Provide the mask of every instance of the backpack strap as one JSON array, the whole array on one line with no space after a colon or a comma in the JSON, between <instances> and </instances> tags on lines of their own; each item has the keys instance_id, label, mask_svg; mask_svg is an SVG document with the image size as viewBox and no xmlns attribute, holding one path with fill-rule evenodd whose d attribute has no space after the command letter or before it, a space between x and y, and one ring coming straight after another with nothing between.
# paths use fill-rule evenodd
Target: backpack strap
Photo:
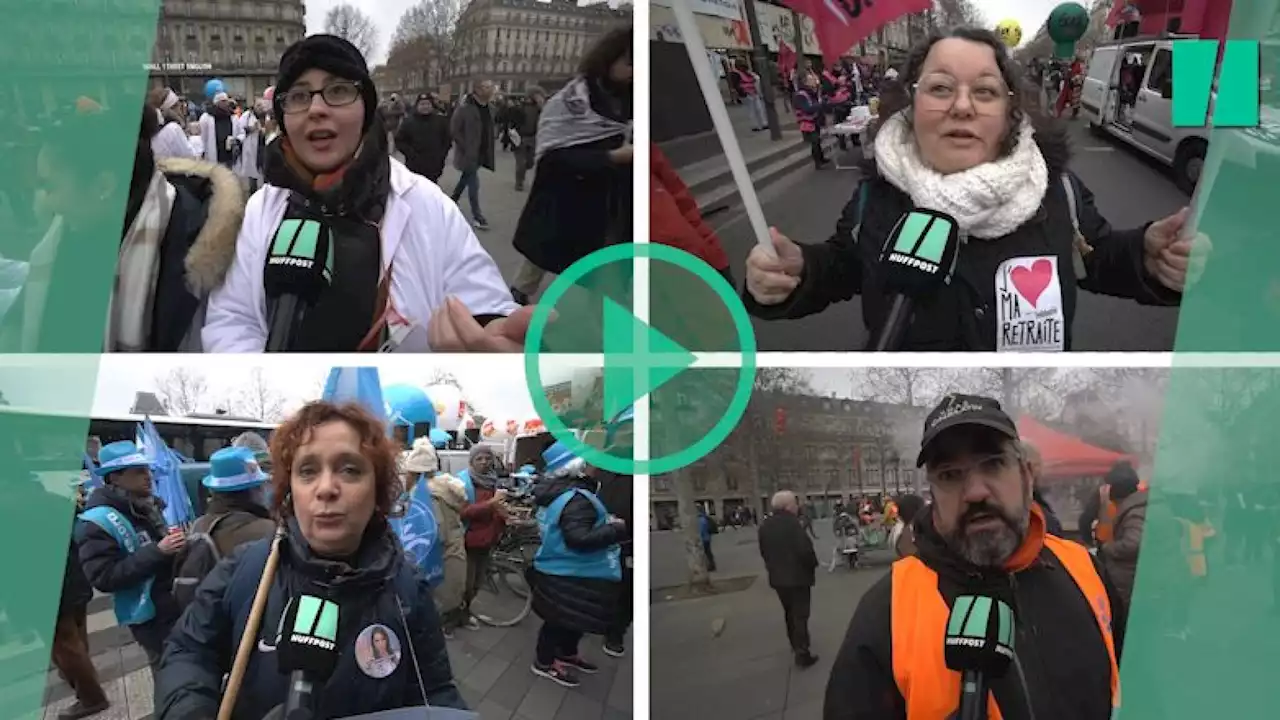
<instances>
[{"instance_id":1,"label":"backpack strap","mask_svg":"<svg viewBox=\"0 0 1280 720\"><path fill-rule=\"evenodd\" d=\"M856 216L856 222L853 234L855 240L858 235L865 211L869 195L870 183L864 180L859 186L858 197L858 204Z\"/></svg>"}]
</instances>

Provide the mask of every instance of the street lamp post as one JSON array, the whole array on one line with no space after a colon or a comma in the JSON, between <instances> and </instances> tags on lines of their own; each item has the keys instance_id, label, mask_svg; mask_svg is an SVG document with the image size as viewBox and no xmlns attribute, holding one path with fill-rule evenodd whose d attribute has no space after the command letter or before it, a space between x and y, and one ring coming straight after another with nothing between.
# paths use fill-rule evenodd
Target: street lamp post
<instances>
[{"instance_id":1,"label":"street lamp post","mask_svg":"<svg viewBox=\"0 0 1280 720\"><path fill-rule=\"evenodd\" d=\"M764 103L771 140L776 141L782 139L782 134L773 91L773 79L776 75L768 58L768 50L763 40L754 3L755 0L742 0L746 14L753 48L754 66L759 70L760 80L759 91Z\"/></svg>"}]
</instances>

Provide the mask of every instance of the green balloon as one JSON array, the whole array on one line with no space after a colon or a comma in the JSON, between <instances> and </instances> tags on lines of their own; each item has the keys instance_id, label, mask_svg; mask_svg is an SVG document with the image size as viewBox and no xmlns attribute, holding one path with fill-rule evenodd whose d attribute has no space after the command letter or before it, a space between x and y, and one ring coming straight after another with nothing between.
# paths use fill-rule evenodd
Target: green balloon
<instances>
[{"instance_id":1,"label":"green balloon","mask_svg":"<svg viewBox=\"0 0 1280 720\"><path fill-rule=\"evenodd\" d=\"M1088 30L1090 19L1088 10L1078 3L1071 2L1058 5L1051 13L1047 21L1048 36L1055 42L1055 55L1059 57L1068 57L1073 54L1075 44Z\"/></svg>"}]
</instances>

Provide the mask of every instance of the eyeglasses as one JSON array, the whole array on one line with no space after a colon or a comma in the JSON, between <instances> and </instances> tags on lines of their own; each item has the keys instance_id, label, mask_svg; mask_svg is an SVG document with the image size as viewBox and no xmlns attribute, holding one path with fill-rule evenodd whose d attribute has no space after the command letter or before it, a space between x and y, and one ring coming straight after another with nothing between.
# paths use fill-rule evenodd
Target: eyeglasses
<instances>
[{"instance_id":1,"label":"eyeglasses","mask_svg":"<svg viewBox=\"0 0 1280 720\"><path fill-rule=\"evenodd\" d=\"M954 78L947 75L929 75L912 85L913 94L916 104L925 110L942 112L949 111L954 105L963 90L967 91L974 112L983 115L992 115L1001 114L1014 94L1004 83L994 78L983 78L973 84L961 83Z\"/></svg>"},{"instance_id":2,"label":"eyeglasses","mask_svg":"<svg viewBox=\"0 0 1280 720\"><path fill-rule=\"evenodd\" d=\"M964 463L949 463L937 468L930 469L929 474L934 482L945 484L957 484L967 479L970 474L976 471L984 476L993 476L1007 469L1015 458L1007 453L983 457Z\"/></svg>"},{"instance_id":3,"label":"eyeglasses","mask_svg":"<svg viewBox=\"0 0 1280 720\"><path fill-rule=\"evenodd\" d=\"M290 114L305 112L310 108L315 96L320 95L325 103L331 107L341 107L353 104L360 96L361 83L353 81L335 81L325 85L321 90L311 90L304 87L290 89L283 97L282 106L285 113Z\"/></svg>"}]
</instances>

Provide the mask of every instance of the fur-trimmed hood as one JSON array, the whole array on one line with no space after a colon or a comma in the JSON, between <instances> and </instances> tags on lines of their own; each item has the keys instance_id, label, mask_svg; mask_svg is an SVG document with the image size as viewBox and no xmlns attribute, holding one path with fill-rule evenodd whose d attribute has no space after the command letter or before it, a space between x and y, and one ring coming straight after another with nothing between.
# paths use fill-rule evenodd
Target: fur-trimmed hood
<instances>
[{"instance_id":1,"label":"fur-trimmed hood","mask_svg":"<svg viewBox=\"0 0 1280 720\"><path fill-rule=\"evenodd\" d=\"M244 216L246 199L238 177L230 170L220 165L199 159L170 157L157 160L157 169L167 176L180 175L208 180L207 218L184 261L188 289L197 297L203 298L221 284L235 257L237 239Z\"/></svg>"}]
</instances>

